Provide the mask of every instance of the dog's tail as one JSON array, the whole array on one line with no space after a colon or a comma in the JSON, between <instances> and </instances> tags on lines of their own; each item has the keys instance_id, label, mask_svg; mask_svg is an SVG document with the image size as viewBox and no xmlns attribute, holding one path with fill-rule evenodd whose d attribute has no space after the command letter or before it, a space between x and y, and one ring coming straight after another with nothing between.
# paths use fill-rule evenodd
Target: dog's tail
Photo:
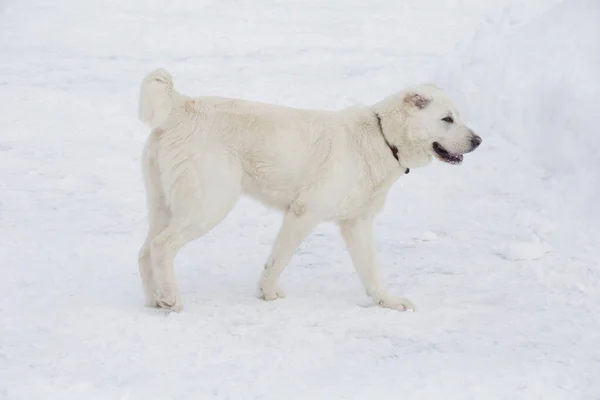
<instances>
[{"instance_id":1,"label":"dog's tail","mask_svg":"<svg viewBox=\"0 0 600 400\"><path fill-rule=\"evenodd\" d=\"M165 69L159 68L146 75L141 83L139 103L139 119L154 129L167 121L174 105L175 98L178 94L175 91L171 74Z\"/></svg>"}]
</instances>

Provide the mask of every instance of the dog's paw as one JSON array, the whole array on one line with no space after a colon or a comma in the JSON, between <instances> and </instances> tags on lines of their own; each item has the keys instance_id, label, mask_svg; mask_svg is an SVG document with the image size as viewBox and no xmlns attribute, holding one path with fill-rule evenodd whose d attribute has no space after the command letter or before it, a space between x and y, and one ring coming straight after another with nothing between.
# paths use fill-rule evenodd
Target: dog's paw
<instances>
[{"instance_id":1,"label":"dog's paw","mask_svg":"<svg viewBox=\"0 0 600 400\"><path fill-rule=\"evenodd\" d=\"M180 298L179 294L175 293L169 293L165 294L156 294L153 303L155 307L164 309L176 312L181 312L183 307L181 298Z\"/></svg>"},{"instance_id":2,"label":"dog's paw","mask_svg":"<svg viewBox=\"0 0 600 400\"><path fill-rule=\"evenodd\" d=\"M153 297L149 298L146 298L144 305L149 308L157 308L159 307L157 302L155 298Z\"/></svg>"},{"instance_id":3,"label":"dog's paw","mask_svg":"<svg viewBox=\"0 0 600 400\"><path fill-rule=\"evenodd\" d=\"M387 298L375 299L378 306L382 307L396 310L401 311L415 311L415 306L407 299L403 298L385 297Z\"/></svg>"},{"instance_id":4,"label":"dog's paw","mask_svg":"<svg viewBox=\"0 0 600 400\"><path fill-rule=\"evenodd\" d=\"M259 292L260 290L260 296L263 300L267 301L271 301L275 300L279 298L285 298L285 292L280 288L276 286L274 287L260 287Z\"/></svg>"}]
</instances>

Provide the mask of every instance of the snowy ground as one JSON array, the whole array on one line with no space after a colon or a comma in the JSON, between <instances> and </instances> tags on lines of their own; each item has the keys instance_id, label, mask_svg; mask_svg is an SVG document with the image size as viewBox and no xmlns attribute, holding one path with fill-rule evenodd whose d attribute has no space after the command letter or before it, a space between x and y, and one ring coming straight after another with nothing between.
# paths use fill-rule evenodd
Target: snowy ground
<instances>
[{"instance_id":1,"label":"snowy ground","mask_svg":"<svg viewBox=\"0 0 600 400\"><path fill-rule=\"evenodd\" d=\"M82 1L0 0L0 291L6 297L0 304L0 399L382 399L600 399L600 299L598 191L597 133L591 124L597 118L598 80L598 39L588 29L599 7L595 1L568 1L551 10L556 1L419 1L201 1ZM392 292L410 298L419 308L415 314L374 308L364 295L335 227L322 225L302 245L282 279L288 298L268 304L255 298L255 285L280 221L278 214L245 199L211 234L187 246L176 259L185 310L179 315L144 308L137 268L137 252L147 229L138 157L148 131L137 120L137 92L141 76L158 65L171 69L179 89L187 93L226 95L303 107L339 108L356 103L371 103L405 85L436 77L457 96L485 141L460 167L437 164L412 172L395 186L376 226L382 268ZM536 87L553 100L530 120L517 110L528 110ZM554 27L568 33L562 42L542 32ZM556 62L561 53L568 55L569 65ZM545 60L543 51L557 50ZM511 29L509 42L502 32Z\"/></svg>"}]
</instances>

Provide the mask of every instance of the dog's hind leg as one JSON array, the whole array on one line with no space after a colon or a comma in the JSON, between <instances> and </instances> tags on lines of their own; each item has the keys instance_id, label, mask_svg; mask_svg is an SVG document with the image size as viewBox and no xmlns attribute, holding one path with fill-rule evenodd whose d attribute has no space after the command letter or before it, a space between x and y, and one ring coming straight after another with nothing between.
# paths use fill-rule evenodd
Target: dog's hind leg
<instances>
[{"instance_id":1,"label":"dog's hind leg","mask_svg":"<svg viewBox=\"0 0 600 400\"><path fill-rule=\"evenodd\" d=\"M295 251L312 230L319 220L316 216L305 213L298 213L291 210L285 214L283 222L273 246L271 253L264 267L259 285L260 295L265 300L272 300L285 297L285 293L279 288L278 283L279 278Z\"/></svg>"},{"instance_id":2,"label":"dog's hind leg","mask_svg":"<svg viewBox=\"0 0 600 400\"><path fill-rule=\"evenodd\" d=\"M146 305L152 307L156 307L157 305L154 295L154 284L153 279L150 246L156 235L166 228L170 219L170 212L167 206L166 201L160 180L160 172L155 157L155 142L157 133L153 132L144 151L142 158L142 169L146 194L146 200L148 212L149 228L146 238L139 252L138 262L139 266L139 271L143 287L146 297Z\"/></svg>"},{"instance_id":3,"label":"dog's hind leg","mask_svg":"<svg viewBox=\"0 0 600 400\"><path fill-rule=\"evenodd\" d=\"M158 307L180 312L182 308L182 304L174 273L174 260L178 251L188 243L206 234L224 219L235 205L241 192L241 166L225 156L221 157L210 155L212 162L204 163L204 167L196 169L194 165L179 175L177 183L171 188L170 201L171 218L168 224L152 241L150 246L155 289L154 294Z\"/></svg>"}]
</instances>

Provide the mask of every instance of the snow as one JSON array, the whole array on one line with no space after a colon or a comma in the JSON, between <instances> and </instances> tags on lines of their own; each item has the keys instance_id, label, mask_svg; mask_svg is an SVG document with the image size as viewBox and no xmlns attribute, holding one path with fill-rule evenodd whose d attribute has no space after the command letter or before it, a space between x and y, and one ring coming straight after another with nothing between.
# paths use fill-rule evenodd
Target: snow
<instances>
[{"instance_id":1,"label":"snow","mask_svg":"<svg viewBox=\"0 0 600 400\"><path fill-rule=\"evenodd\" d=\"M549 247L540 241L538 237L534 236L530 241L516 241L507 243L500 247L498 253L503 257L509 260L517 261L522 260L536 260L543 257L546 253L550 252Z\"/></svg>"},{"instance_id":2,"label":"snow","mask_svg":"<svg viewBox=\"0 0 600 400\"><path fill-rule=\"evenodd\" d=\"M430 231L424 231L420 236L420 240L425 241L432 241L437 240L437 236L434 232Z\"/></svg>"},{"instance_id":3,"label":"snow","mask_svg":"<svg viewBox=\"0 0 600 400\"><path fill-rule=\"evenodd\" d=\"M600 140L595 127L600 90L599 3L594 0L544 1L428 0L402 3L392 0L334 2L261 0L252 2L77 1L3 0L0 4L0 288L6 297L0 304L0 399L366 399L389 398L426 399L592 399L600 397L600 341L598 252L600 247L598 197ZM184 92L226 95L295 106L334 109L357 103L372 103L407 84L435 80L450 92L485 142L458 167L438 163L412 171L394 186L376 227L379 256L391 292L414 301L418 312L402 313L375 307L365 296L335 226L323 224L303 243L281 279L288 298L267 303L255 298L256 283L281 219L278 214L245 198L216 230L185 248L175 260L182 292L185 312L175 315L144 307L136 257L147 227L138 158L148 131L137 120L137 92L142 75L159 65L169 69ZM503 246L513 250L508 260L496 251Z\"/></svg>"},{"instance_id":4,"label":"snow","mask_svg":"<svg viewBox=\"0 0 600 400\"><path fill-rule=\"evenodd\" d=\"M457 53L449 64L445 64L436 79L455 96L464 111L483 132L500 136L503 140L501 144L540 167L540 179L553 188L553 210L562 219L582 218L594 225L600 224L600 210L597 206L600 178L600 137L595 126L600 100L600 82L598 75L600 64L600 2L593 0L570 0L552 7L534 20L526 24L520 24L510 19L500 21L476 35L474 41Z\"/></svg>"}]
</instances>

